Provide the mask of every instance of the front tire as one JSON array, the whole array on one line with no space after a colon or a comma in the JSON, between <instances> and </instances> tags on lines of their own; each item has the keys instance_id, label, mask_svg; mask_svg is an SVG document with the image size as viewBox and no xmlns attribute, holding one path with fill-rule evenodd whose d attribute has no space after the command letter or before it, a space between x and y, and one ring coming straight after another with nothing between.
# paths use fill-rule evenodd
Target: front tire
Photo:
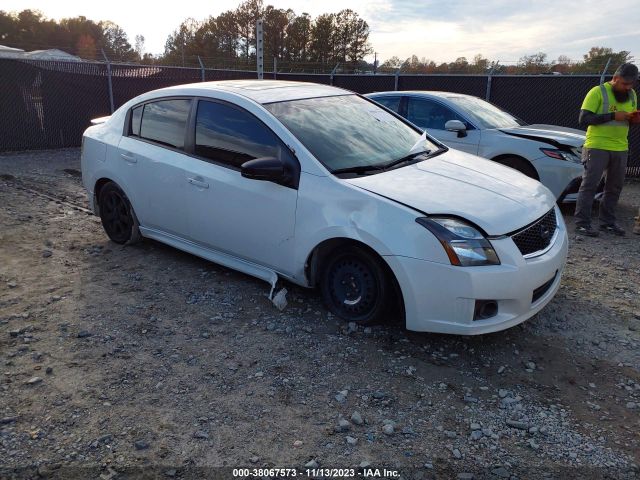
<instances>
[{"instance_id":1,"label":"front tire","mask_svg":"<svg viewBox=\"0 0 640 480\"><path fill-rule=\"evenodd\" d=\"M323 299L328 309L336 316L348 322L354 322L364 325L376 324L384 321L394 305L393 285L380 260L370 253L357 247L350 247L333 254L329 259L322 271L320 286Z\"/></svg>"},{"instance_id":2,"label":"front tire","mask_svg":"<svg viewBox=\"0 0 640 480\"><path fill-rule=\"evenodd\" d=\"M104 229L110 239L114 242L120 244L130 244L137 243L141 238L139 226L131 205L127 197L121 189L114 182L109 182L101 189L98 200L99 204L101 221Z\"/></svg>"}]
</instances>

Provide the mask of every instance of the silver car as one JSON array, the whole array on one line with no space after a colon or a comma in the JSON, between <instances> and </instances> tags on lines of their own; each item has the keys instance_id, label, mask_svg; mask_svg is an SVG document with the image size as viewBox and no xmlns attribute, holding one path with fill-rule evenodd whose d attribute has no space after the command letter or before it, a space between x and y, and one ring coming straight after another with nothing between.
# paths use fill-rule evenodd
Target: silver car
<instances>
[{"instance_id":1,"label":"silver car","mask_svg":"<svg viewBox=\"0 0 640 480\"><path fill-rule=\"evenodd\" d=\"M395 91L368 94L367 96L404 117L450 147L489 159L513 168L541 182L550 189L559 201L575 201L583 170L581 162L581 151L585 138L584 132L580 130L544 124L529 125L511 114L477 97L455 93L432 91Z\"/></svg>"}]
</instances>

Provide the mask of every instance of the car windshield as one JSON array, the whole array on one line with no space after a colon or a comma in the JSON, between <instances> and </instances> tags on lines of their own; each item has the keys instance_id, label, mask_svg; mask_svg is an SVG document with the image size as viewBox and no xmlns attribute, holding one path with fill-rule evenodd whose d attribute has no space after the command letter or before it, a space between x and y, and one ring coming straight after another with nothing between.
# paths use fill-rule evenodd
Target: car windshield
<instances>
[{"instance_id":1,"label":"car windshield","mask_svg":"<svg viewBox=\"0 0 640 480\"><path fill-rule=\"evenodd\" d=\"M528 124L509 113L495 106L490 103L475 97L467 96L452 96L447 99L462 111L481 129L508 128L526 125Z\"/></svg>"},{"instance_id":2,"label":"car windshield","mask_svg":"<svg viewBox=\"0 0 640 480\"><path fill-rule=\"evenodd\" d=\"M332 172L350 169L383 167L415 153L427 151L435 152L440 147L382 108L356 95L341 95L279 102L263 105L299 139L310 152Z\"/></svg>"}]
</instances>

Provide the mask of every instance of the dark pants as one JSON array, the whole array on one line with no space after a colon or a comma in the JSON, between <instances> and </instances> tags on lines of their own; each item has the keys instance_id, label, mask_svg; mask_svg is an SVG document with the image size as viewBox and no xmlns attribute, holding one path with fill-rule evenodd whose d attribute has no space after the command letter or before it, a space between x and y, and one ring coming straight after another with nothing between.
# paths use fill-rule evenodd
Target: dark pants
<instances>
[{"instance_id":1,"label":"dark pants","mask_svg":"<svg viewBox=\"0 0 640 480\"><path fill-rule=\"evenodd\" d=\"M628 151L613 151L583 148L582 159L585 169L576 204L575 217L576 224L580 226L590 225L592 208L595 194L603 174L606 175L604 194L600 204L599 220L601 225L615 224L616 219L615 214L616 207L622 190L627 165Z\"/></svg>"}]
</instances>

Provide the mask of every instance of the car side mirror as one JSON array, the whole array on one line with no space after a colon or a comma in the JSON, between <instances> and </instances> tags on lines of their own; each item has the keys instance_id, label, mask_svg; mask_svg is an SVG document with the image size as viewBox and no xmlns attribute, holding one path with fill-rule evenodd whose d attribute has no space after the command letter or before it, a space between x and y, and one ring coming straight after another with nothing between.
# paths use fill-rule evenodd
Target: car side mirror
<instances>
[{"instance_id":1,"label":"car side mirror","mask_svg":"<svg viewBox=\"0 0 640 480\"><path fill-rule=\"evenodd\" d=\"M445 123L445 129L448 131L457 132L458 139L467 135L466 129L466 125L462 121L458 120L450 120Z\"/></svg>"},{"instance_id":2,"label":"car side mirror","mask_svg":"<svg viewBox=\"0 0 640 480\"><path fill-rule=\"evenodd\" d=\"M241 175L246 178L255 180L270 181L278 183L285 181L287 178L287 173L284 164L278 159L274 157L262 157L245 162L241 166Z\"/></svg>"}]
</instances>

